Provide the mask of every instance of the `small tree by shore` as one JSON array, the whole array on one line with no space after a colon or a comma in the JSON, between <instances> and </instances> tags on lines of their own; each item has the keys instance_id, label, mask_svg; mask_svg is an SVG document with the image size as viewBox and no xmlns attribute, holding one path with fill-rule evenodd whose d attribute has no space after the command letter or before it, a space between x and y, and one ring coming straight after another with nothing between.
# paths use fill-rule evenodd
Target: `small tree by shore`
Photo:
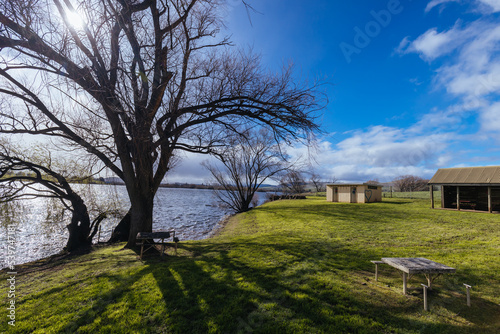
<instances>
[{"instance_id":1,"label":"small tree by shore","mask_svg":"<svg viewBox=\"0 0 500 334\"><path fill-rule=\"evenodd\" d=\"M244 136L236 136L231 139L226 147L215 154L222 165L221 167L214 163L205 162L203 165L209 170L218 188L215 189L215 193L218 199L230 208L236 212L244 212L249 210L256 192L265 181L273 177L287 168L283 155L270 132L263 129L256 131L247 130L241 132Z\"/></svg>"},{"instance_id":2,"label":"small tree by shore","mask_svg":"<svg viewBox=\"0 0 500 334\"><path fill-rule=\"evenodd\" d=\"M315 192L317 193L326 191L326 182L325 182L322 180L320 175L313 171L310 176L310 182L314 188Z\"/></svg>"},{"instance_id":3,"label":"small tree by shore","mask_svg":"<svg viewBox=\"0 0 500 334\"><path fill-rule=\"evenodd\" d=\"M281 177L280 184L281 188L284 195L293 196L301 194L305 192L305 187L306 183L302 174L302 172L297 169L291 168L286 172L287 173Z\"/></svg>"}]
</instances>

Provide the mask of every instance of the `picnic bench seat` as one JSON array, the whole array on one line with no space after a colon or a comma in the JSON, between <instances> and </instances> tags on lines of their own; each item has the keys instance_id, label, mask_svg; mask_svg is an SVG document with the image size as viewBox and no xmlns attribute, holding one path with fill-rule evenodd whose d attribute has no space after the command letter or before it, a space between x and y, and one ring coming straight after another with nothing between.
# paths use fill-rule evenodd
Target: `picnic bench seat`
<instances>
[{"instance_id":1,"label":"picnic bench seat","mask_svg":"<svg viewBox=\"0 0 500 334\"><path fill-rule=\"evenodd\" d=\"M177 255L177 247L179 240L175 235L175 230L169 231L144 232L138 232L136 239L142 241L137 245L141 245L141 249L140 258L142 259L144 252L156 246L157 245L161 245L161 257L164 254L167 243L165 240L171 238L175 244L175 252ZM155 239L160 239L160 242L156 242Z\"/></svg>"}]
</instances>

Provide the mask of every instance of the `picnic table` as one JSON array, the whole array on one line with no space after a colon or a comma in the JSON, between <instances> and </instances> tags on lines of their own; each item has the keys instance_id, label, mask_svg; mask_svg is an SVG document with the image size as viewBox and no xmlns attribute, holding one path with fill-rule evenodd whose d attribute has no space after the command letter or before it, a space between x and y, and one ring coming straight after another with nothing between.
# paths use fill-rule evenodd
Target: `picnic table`
<instances>
[{"instance_id":1,"label":"picnic table","mask_svg":"<svg viewBox=\"0 0 500 334\"><path fill-rule=\"evenodd\" d=\"M382 258L380 261L402 271L403 273L403 293L406 294L407 290L407 275L420 274L424 274L427 279L428 283L428 288L432 290L432 283L434 279L443 274L450 273L455 273L457 269L430 260L425 258ZM380 262L378 261L371 261L374 262Z\"/></svg>"},{"instance_id":2,"label":"picnic table","mask_svg":"<svg viewBox=\"0 0 500 334\"><path fill-rule=\"evenodd\" d=\"M175 230L169 231L144 232L138 232L136 239L141 241L140 246L141 244L141 249L140 258L142 259L144 251L146 251L151 248L157 245L161 245L161 256L163 256L167 242L164 240L172 237L175 244L175 251L177 255L177 246L179 239L175 235ZM159 242L153 241L156 239L162 240Z\"/></svg>"}]
</instances>

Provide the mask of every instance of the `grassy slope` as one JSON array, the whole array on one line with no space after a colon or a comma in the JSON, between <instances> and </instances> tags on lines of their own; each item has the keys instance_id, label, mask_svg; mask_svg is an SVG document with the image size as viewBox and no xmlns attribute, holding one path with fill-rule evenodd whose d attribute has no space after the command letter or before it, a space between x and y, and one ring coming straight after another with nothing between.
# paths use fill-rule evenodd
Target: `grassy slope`
<instances>
[{"instance_id":1,"label":"grassy slope","mask_svg":"<svg viewBox=\"0 0 500 334\"><path fill-rule=\"evenodd\" d=\"M99 249L89 254L27 270L17 276L17 319L15 329L19 332L73 332L216 333L318 333L324 332L395 333L499 333L500 324L500 216L480 213L459 212L428 209L429 201L393 199L375 205L328 203L322 197L300 201L280 201L267 204L246 214L234 217L218 237L210 240L183 243L177 257L171 256L165 262L153 255L141 263L135 253L117 246ZM439 278L429 296L431 313L423 311L421 290L412 290L408 296L403 296L401 278L395 269L382 266L379 282L374 282L372 260L387 256L414 256L425 257L457 268L457 274ZM472 284L472 308L466 306L463 283ZM418 287L426 280L416 275L410 282L410 287ZM0 333L7 328L6 320L0 320ZM3 306L0 319L6 319ZM0 292L6 296L4 284Z\"/></svg>"}]
</instances>

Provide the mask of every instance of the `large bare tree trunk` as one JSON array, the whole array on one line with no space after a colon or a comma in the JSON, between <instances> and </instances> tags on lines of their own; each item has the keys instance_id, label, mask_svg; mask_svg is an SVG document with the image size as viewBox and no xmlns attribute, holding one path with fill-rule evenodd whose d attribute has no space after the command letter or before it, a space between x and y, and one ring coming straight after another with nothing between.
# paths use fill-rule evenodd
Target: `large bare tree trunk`
<instances>
[{"instance_id":1,"label":"large bare tree trunk","mask_svg":"<svg viewBox=\"0 0 500 334\"><path fill-rule=\"evenodd\" d=\"M87 208L82 199L78 197L77 199L76 197L71 199L73 210L72 218L71 223L66 226L69 232L69 235L67 243L64 249L70 252L83 248L90 247L92 243L92 239L90 237L91 227L90 220Z\"/></svg>"},{"instance_id":2,"label":"large bare tree trunk","mask_svg":"<svg viewBox=\"0 0 500 334\"><path fill-rule=\"evenodd\" d=\"M153 220L153 206L154 202L152 196L138 194L131 197L132 203L130 213L131 211L131 217L130 232L128 240L126 247L130 248L136 246L136 237L138 232L152 232Z\"/></svg>"},{"instance_id":3,"label":"large bare tree trunk","mask_svg":"<svg viewBox=\"0 0 500 334\"><path fill-rule=\"evenodd\" d=\"M130 233L131 219L131 211L130 209L127 213L121 220L114 229L110 238L107 242L112 243L128 241Z\"/></svg>"}]
</instances>

